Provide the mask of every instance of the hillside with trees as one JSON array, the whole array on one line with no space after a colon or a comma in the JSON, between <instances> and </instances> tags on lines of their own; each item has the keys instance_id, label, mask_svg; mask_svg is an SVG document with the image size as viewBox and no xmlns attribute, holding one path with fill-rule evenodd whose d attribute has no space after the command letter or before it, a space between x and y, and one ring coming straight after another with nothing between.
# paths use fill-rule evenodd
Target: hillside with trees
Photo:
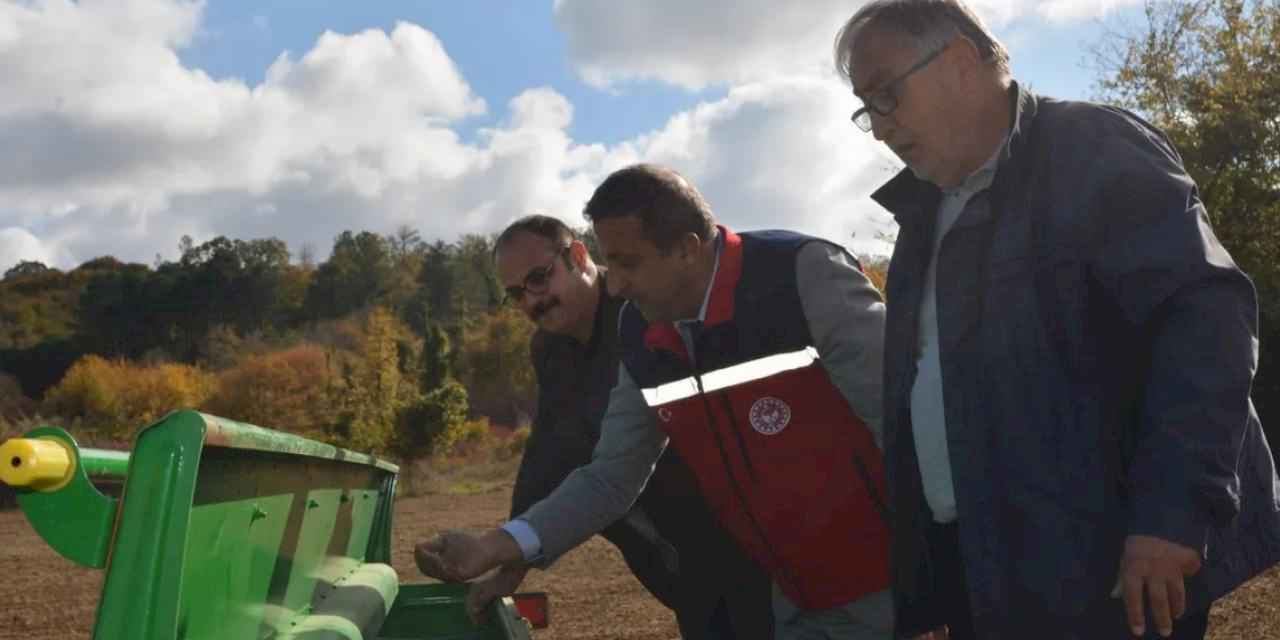
<instances>
[{"instance_id":1,"label":"hillside with trees","mask_svg":"<svg viewBox=\"0 0 1280 640\"><path fill-rule=\"evenodd\" d=\"M414 230L402 228L389 235L349 231L337 236L328 259L317 263L305 249L295 256L283 241L273 238L245 240L219 237L200 244L182 237L177 260L145 265L100 256L66 272L33 262L22 262L5 272L0 288L0 416L11 429L47 420L116 441L127 440L133 431L177 407L195 407L222 416L290 431L346 447L412 459L465 432L467 421L483 420L512 429L526 422L534 409L533 381L527 349L531 326L515 309L504 307L491 260L492 238L472 235L451 242L425 243Z\"/></svg>"}]
</instances>

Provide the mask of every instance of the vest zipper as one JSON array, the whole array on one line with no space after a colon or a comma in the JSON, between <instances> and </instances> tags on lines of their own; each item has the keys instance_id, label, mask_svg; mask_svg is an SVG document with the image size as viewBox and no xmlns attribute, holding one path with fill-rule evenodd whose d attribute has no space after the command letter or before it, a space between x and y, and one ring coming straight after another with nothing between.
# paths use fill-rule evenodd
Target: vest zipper
<instances>
[{"instance_id":1,"label":"vest zipper","mask_svg":"<svg viewBox=\"0 0 1280 640\"><path fill-rule=\"evenodd\" d=\"M730 419L732 428L729 430L736 438L744 464L751 479L754 483L759 481L742 432L734 411L726 393L723 391L717 394L724 408Z\"/></svg>"}]
</instances>

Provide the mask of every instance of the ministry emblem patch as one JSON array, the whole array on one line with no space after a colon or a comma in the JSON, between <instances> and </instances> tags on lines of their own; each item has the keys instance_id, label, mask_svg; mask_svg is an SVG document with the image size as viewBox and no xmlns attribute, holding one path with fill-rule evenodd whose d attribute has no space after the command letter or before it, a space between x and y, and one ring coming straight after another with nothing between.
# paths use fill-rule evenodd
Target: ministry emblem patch
<instances>
[{"instance_id":1,"label":"ministry emblem patch","mask_svg":"<svg viewBox=\"0 0 1280 640\"><path fill-rule=\"evenodd\" d=\"M749 413L749 420L753 429L764 435L775 435L785 429L789 423L791 416L790 407L782 400L772 397L762 397L754 402Z\"/></svg>"}]
</instances>

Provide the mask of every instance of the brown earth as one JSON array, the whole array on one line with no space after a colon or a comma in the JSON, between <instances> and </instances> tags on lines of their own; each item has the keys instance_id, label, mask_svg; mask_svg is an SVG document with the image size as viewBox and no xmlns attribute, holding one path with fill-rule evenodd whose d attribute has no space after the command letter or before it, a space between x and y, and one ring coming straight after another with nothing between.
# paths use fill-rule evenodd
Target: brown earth
<instances>
[{"instance_id":1,"label":"brown earth","mask_svg":"<svg viewBox=\"0 0 1280 640\"><path fill-rule=\"evenodd\" d=\"M597 538L561 559L551 572L533 572L522 590L547 591L552 604L551 628L535 633L538 640L602 639L665 640L678 637L672 615L646 594L626 569L614 547ZM55 554L33 531L19 511L0 511L0 640L66 640L89 637L102 573L81 568ZM417 581L411 554L412 544L444 528L485 528L500 523L507 512L510 488L471 495L429 495L399 500L394 522L393 563L404 581ZM1213 640L1280 639L1280 566L1248 583L1214 607L1209 635Z\"/></svg>"}]
</instances>

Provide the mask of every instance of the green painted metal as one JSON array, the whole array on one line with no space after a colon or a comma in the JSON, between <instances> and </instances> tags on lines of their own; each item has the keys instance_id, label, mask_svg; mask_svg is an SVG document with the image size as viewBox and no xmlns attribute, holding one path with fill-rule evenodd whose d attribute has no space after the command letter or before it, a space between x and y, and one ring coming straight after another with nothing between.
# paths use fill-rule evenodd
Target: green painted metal
<instances>
[{"instance_id":1,"label":"green painted metal","mask_svg":"<svg viewBox=\"0 0 1280 640\"><path fill-rule=\"evenodd\" d=\"M313 610L318 600L360 571L367 556L376 515L391 501L381 490L398 469L385 461L297 437L194 412L178 412L139 433L125 490L115 556L107 577L95 635L98 640L122 638L252 638L263 627L280 628Z\"/></svg>"},{"instance_id":2,"label":"green painted metal","mask_svg":"<svg viewBox=\"0 0 1280 640\"><path fill-rule=\"evenodd\" d=\"M341 497L344 492L340 489L319 489L308 492L308 500L306 518L309 525L303 527L292 555L292 565L282 604L286 610L302 611L311 605L327 556L326 552L335 527L339 511Z\"/></svg>"},{"instance_id":3,"label":"green painted metal","mask_svg":"<svg viewBox=\"0 0 1280 640\"><path fill-rule=\"evenodd\" d=\"M466 614L465 601L467 584L418 584L414 585L402 585L390 612L376 640L528 640L531 636L529 626L516 616L509 598L503 600L502 606L491 606L482 625L475 625Z\"/></svg>"},{"instance_id":4,"label":"green painted metal","mask_svg":"<svg viewBox=\"0 0 1280 640\"><path fill-rule=\"evenodd\" d=\"M350 463L373 466L391 473L398 473L398 467L391 462L366 454L343 449L290 434L200 413L206 423L208 431L207 440L210 445L246 450L250 449L333 460Z\"/></svg>"},{"instance_id":5,"label":"green painted metal","mask_svg":"<svg viewBox=\"0 0 1280 640\"><path fill-rule=\"evenodd\" d=\"M391 564L391 536L397 478L397 474L389 474L384 477L381 489L377 512L374 519L366 555L367 561Z\"/></svg>"},{"instance_id":6,"label":"green painted metal","mask_svg":"<svg viewBox=\"0 0 1280 640\"><path fill-rule=\"evenodd\" d=\"M185 553L204 434L204 421L198 413L186 411L173 414L138 434L133 448L130 471L125 484L116 536L99 606L93 637L97 640L122 640L127 637L142 640L174 639L186 636L187 629L179 626L180 596L184 585Z\"/></svg>"},{"instance_id":7,"label":"green painted metal","mask_svg":"<svg viewBox=\"0 0 1280 640\"><path fill-rule=\"evenodd\" d=\"M195 640L206 638L255 638L258 627L264 622L261 611L255 611L250 605L267 601L272 573L277 563L277 551L283 538L292 498L288 494L200 506L192 508L182 573L183 583L178 613L179 628L185 631L183 637Z\"/></svg>"},{"instance_id":8,"label":"green painted metal","mask_svg":"<svg viewBox=\"0 0 1280 640\"><path fill-rule=\"evenodd\" d=\"M363 561L367 559L367 552L371 537L373 522L379 506L379 492L374 490L351 492L351 509L353 522L362 523L362 526L353 527L348 543L343 556Z\"/></svg>"},{"instance_id":9,"label":"green painted metal","mask_svg":"<svg viewBox=\"0 0 1280 640\"><path fill-rule=\"evenodd\" d=\"M140 431L131 454L77 448L70 436L58 429L38 430L31 435L63 438L80 457L72 483L47 494L23 493L18 500L43 536L63 552L83 557L107 569L93 633L93 640L272 640L329 638L353 640L477 638L528 639L528 631L509 602L491 607L491 621L476 628L464 614L462 585L399 585L390 561L393 503L398 467L383 460L296 437L191 411L179 411ZM125 479L120 502L101 495L87 479L89 475Z\"/></svg>"},{"instance_id":10,"label":"green painted metal","mask_svg":"<svg viewBox=\"0 0 1280 640\"><path fill-rule=\"evenodd\" d=\"M130 457L129 453L111 450L87 448L79 450L79 463L84 469L88 476L95 479L116 480L122 481L126 476Z\"/></svg>"},{"instance_id":11,"label":"green painted metal","mask_svg":"<svg viewBox=\"0 0 1280 640\"><path fill-rule=\"evenodd\" d=\"M77 460L73 474L67 485L57 491L45 492L16 488L18 503L32 526L48 544L65 557L81 565L97 568L105 567L111 540L111 530L117 507L118 501L101 493L89 479L80 449L71 435L62 429L54 427L40 427L24 435L31 438L55 438L67 443Z\"/></svg>"}]
</instances>

